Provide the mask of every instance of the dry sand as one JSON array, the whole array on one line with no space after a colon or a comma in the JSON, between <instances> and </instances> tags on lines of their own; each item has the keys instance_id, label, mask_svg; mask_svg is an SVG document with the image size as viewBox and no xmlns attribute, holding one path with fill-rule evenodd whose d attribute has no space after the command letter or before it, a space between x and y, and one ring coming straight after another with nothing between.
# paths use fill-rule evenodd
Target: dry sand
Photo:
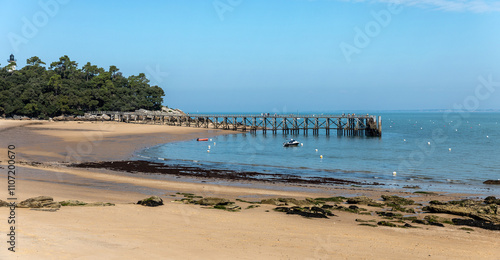
<instances>
[{"instance_id":1,"label":"dry sand","mask_svg":"<svg viewBox=\"0 0 500 260\"><path fill-rule=\"evenodd\" d=\"M105 201L117 204L110 207L64 207L55 212L36 211L22 208L16 209L16 253L9 252L5 241L0 248L0 259L423 259L500 259L500 233L476 228L471 233L449 225L445 227L425 226L413 229L359 226L356 218L368 220L376 217L335 211L336 216L326 219L310 219L273 211L274 206L266 205L257 208L245 209L250 204L238 202L244 210L233 212L203 208L197 205L175 203L170 195L179 192L188 192L204 196L213 196L231 199L257 200L268 197L305 197L365 195L375 198L388 193L382 190L345 187L340 186L307 188L290 185L269 185L265 188L258 184L243 187L181 181L174 179L155 179L142 176L99 170L85 170L53 165L47 166L18 165L17 186L18 201L40 195L52 196L57 201L73 199L89 202ZM160 143L223 134L227 132L193 128L116 123L7 121L0 119L0 160L5 168L7 144L16 144L17 160L45 162L119 160L128 158L135 150ZM166 205L153 208L132 204L148 195L161 195ZM0 230L6 242L8 208L0 208ZM6 170L1 168L2 174L1 194L6 194ZM438 200L455 199L458 195L437 196ZM427 201L435 197L422 195L415 200ZM390 194L411 195L395 191ZM4 201L8 195L2 195Z\"/></svg>"}]
</instances>

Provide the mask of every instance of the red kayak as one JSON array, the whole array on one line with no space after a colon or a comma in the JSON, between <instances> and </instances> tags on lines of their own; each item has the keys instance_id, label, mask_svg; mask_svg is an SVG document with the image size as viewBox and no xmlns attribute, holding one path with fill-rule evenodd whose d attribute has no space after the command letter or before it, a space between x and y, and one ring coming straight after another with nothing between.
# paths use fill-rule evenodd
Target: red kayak
<instances>
[{"instance_id":1,"label":"red kayak","mask_svg":"<svg viewBox=\"0 0 500 260\"><path fill-rule=\"evenodd\" d=\"M197 138L197 141L208 141L208 138Z\"/></svg>"}]
</instances>

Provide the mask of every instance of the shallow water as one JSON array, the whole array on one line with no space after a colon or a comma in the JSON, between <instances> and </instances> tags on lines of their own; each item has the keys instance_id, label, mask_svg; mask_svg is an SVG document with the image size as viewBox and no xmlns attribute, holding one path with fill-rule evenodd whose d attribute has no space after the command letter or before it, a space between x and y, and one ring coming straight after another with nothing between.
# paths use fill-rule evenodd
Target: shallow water
<instances>
[{"instance_id":1,"label":"shallow water","mask_svg":"<svg viewBox=\"0 0 500 260\"><path fill-rule=\"evenodd\" d=\"M485 185L481 182L490 179L500 179L500 154L497 150L500 144L500 113L401 113L381 113L383 121L383 138L355 137L348 137L333 135L327 136L323 129L318 136L313 135L311 130L307 136L302 133L296 135L270 134L259 132L255 134L243 133L212 137L210 142L188 141L164 144L149 148L139 152L138 156L156 160L160 158L172 159L171 163L238 170L288 174L303 176L322 176L369 182L382 182L388 187L398 187L418 185L424 189L457 192L471 192L496 195L500 195L500 187L493 185ZM291 138L298 140L303 146L283 148L282 143Z\"/></svg>"}]
</instances>

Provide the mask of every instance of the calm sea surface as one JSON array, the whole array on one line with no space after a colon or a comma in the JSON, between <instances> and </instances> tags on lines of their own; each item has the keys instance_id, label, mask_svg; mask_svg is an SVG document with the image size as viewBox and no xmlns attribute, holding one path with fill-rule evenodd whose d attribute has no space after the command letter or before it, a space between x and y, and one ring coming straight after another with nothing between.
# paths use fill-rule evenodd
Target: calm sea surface
<instances>
[{"instance_id":1,"label":"calm sea surface","mask_svg":"<svg viewBox=\"0 0 500 260\"><path fill-rule=\"evenodd\" d=\"M157 158L171 159L169 163L268 173L292 174L304 176L324 176L359 181L384 183L386 188L399 188L417 185L426 190L457 192L472 192L500 196L500 185L482 185L485 180L500 178L500 113L402 113L381 113L383 125L383 138L355 137L337 136L335 131L328 137L323 130L318 136L312 135L312 130L307 136L302 133L295 135L288 135L257 132L257 134L242 133L213 137L207 142L188 141L158 145L139 152L137 156L156 161L163 161ZM292 137L303 144L302 146L285 148L281 144Z\"/></svg>"}]
</instances>

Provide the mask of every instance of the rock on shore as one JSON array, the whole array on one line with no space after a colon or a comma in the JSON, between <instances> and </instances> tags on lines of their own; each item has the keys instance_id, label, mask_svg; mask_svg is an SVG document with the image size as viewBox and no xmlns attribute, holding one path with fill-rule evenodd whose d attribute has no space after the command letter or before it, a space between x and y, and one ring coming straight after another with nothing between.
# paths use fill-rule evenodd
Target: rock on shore
<instances>
[{"instance_id":1,"label":"rock on shore","mask_svg":"<svg viewBox=\"0 0 500 260\"><path fill-rule=\"evenodd\" d=\"M374 206L378 207L383 205L380 203L375 202L374 200L365 196L357 196L359 197L348 198L346 202L349 204L358 204L363 205Z\"/></svg>"},{"instance_id":2,"label":"rock on shore","mask_svg":"<svg viewBox=\"0 0 500 260\"><path fill-rule=\"evenodd\" d=\"M271 198L269 199L265 199L260 202L263 204L267 204L279 206L298 206L300 207L305 206L309 206L314 204L310 201L306 200L298 200L294 198Z\"/></svg>"},{"instance_id":3,"label":"rock on shore","mask_svg":"<svg viewBox=\"0 0 500 260\"><path fill-rule=\"evenodd\" d=\"M500 180L486 180L488 181L484 181L483 184L498 185L500 185Z\"/></svg>"},{"instance_id":4,"label":"rock on shore","mask_svg":"<svg viewBox=\"0 0 500 260\"><path fill-rule=\"evenodd\" d=\"M217 198L207 197L208 198L203 198L197 201L196 204L207 206L223 205L227 205L231 203L230 202L228 199L221 198Z\"/></svg>"},{"instance_id":5,"label":"rock on shore","mask_svg":"<svg viewBox=\"0 0 500 260\"><path fill-rule=\"evenodd\" d=\"M19 208L59 208L61 207L60 203L56 202L54 202L53 198L49 196L37 196L39 197L30 198L21 202L16 206Z\"/></svg>"},{"instance_id":6,"label":"rock on shore","mask_svg":"<svg viewBox=\"0 0 500 260\"><path fill-rule=\"evenodd\" d=\"M473 218L471 220L467 219L453 219L453 223L474 226L496 230L500 230L500 208L499 210L500 200L492 196L488 196L484 201L477 201L468 199L459 201L451 201L446 203L442 203L431 201L431 204L425 208L428 211L434 213L443 213Z\"/></svg>"},{"instance_id":7,"label":"rock on shore","mask_svg":"<svg viewBox=\"0 0 500 260\"><path fill-rule=\"evenodd\" d=\"M87 203L82 201L76 200L68 200L59 202L61 205L62 206L83 206L87 207L96 206L115 206L115 204L111 203L99 202Z\"/></svg>"},{"instance_id":8,"label":"rock on shore","mask_svg":"<svg viewBox=\"0 0 500 260\"><path fill-rule=\"evenodd\" d=\"M141 200L138 201L137 204L145 206L154 207L160 206L163 205L163 201L160 197L156 196L151 196L151 197Z\"/></svg>"},{"instance_id":9,"label":"rock on shore","mask_svg":"<svg viewBox=\"0 0 500 260\"><path fill-rule=\"evenodd\" d=\"M288 214L294 214L309 218L328 218L328 216L335 216L330 210L318 207L301 207L296 206L292 207L277 207L273 210L280 212L284 212Z\"/></svg>"}]
</instances>

